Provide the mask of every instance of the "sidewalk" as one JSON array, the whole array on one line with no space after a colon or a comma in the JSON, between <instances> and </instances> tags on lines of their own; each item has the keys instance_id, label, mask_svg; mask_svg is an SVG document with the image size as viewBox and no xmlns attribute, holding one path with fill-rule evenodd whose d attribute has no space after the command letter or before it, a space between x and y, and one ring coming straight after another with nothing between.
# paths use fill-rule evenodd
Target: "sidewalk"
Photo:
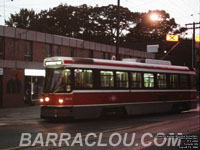
<instances>
[{"instance_id":1,"label":"sidewalk","mask_svg":"<svg viewBox=\"0 0 200 150\"><path fill-rule=\"evenodd\" d=\"M40 117L40 106L38 105L36 106L28 106L16 108L0 108L0 121L15 121L24 120L39 119Z\"/></svg>"}]
</instances>

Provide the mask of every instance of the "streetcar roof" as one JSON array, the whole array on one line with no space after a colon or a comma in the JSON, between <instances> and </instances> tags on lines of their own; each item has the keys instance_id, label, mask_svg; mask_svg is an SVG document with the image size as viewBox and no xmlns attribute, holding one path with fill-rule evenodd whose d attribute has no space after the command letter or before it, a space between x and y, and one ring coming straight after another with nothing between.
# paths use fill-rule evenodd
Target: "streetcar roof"
<instances>
[{"instance_id":1,"label":"streetcar roof","mask_svg":"<svg viewBox=\"0 0 200 150\"><path fill-rule=\"evenodd\" d=\"M185 72L184 71L188 73L188 70L191 74L193 71L190 71L188 67L184 66L167 65L163 64L155 64L136 62L125 61L111 60L100 59L86 58L67 57L49 57L44 60L44 63L45 67L53 67L51 66L58 67L64 67L62 66L74 67L78 66L82 67L86 66L85 67L93 68L91 67L97 68L102 67L106 69L114 69L118 67L119 68L127 68L125 69L132 68L143 69L150 70L154 69L155 70L171 70L172 72L177 71ZM46 62L48 62L52 65L47 66ZM56 62L61 61L58 63Z\"/></svg>"}]
</instances>

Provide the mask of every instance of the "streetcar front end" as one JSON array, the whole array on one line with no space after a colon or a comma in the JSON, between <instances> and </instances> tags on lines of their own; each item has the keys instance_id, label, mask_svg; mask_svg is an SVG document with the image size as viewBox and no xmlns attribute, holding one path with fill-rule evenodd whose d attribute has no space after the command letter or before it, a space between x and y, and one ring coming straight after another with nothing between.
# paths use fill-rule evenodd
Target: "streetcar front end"
<instances>
[{"instance_id":1,"label":"streetcar front end","mask_svg":"<svg viewBox=\"0 0 200 150\"><path fill-rule=\"evenodd\" d=\"M46 119L53 118L72 117L73 115L73 102L72 85L71 70L70 68L66 68L63 64L63 60L62 59L58 60L52 58L50 59L45 59L44 61L44 65L46 69L45 83L44 85L43 94L42 94L40 99L41 109L41 115L40 113L41 118Z\"/></svg>"}]
</instances>

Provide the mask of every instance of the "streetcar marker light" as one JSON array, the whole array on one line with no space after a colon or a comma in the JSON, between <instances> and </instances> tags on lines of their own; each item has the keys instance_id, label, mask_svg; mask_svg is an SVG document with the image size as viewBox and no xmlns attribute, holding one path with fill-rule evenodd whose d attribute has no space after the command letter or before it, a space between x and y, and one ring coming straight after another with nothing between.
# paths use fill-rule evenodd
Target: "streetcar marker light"
<instances>
[{"instance_id":1,"label":"streetcar marker light","mask_svg":"<svg viewBox=\"0 0 200 150\"><path fill-rule=\"evenodd\" d=\"M45 100L47 102L49 102L50 98L49 100L49 97L46 97Z\"/></svg>"},{"instance_id":2,"label":"streetcar marker light","mask_svg":"<svg viewBox=\"0 0 200 150\"><path fill-rule=\"evenodd\" d=\"M59 99L59 103L62 104L64 102L63 99Z\"/></svg>"},{"instance_id":3,"label":"streetcar marker light","mask_svg":"<svg viewBox=\"0 0 200 150\"><path fill-rule=\"evenodd\" d=\"M44 102L44 99L42 98L40 98L40 102Z\"/></svg>"}]
</instances>

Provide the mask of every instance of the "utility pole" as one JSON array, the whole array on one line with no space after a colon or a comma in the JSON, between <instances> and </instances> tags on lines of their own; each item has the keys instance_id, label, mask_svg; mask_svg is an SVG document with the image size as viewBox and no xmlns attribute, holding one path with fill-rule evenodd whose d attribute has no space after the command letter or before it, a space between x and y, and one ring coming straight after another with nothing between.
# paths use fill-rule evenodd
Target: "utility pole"
<instances>
[{"instance_id":1,"label":"utility pole","mask_svg":"<svg viewBox=\"0 0 200 150\"><path fill-rule=\"evenodd\" d=\"M121 59L119 57L119 43L120 43L119 39L119 35L120 21L120 0L118 0L117 13L117 31L116 44L116 60L117 60Z\"/></svg>"},{"instance_id":2,"label":"utility pole","mask_svg":"<svg viewBox=\"0 0 200 150\"><path fill-rule=\"evenodd\" d=\"M195 62L196 64L195 55L196 54L195 47L195 29L196 29L200 28L200 27L196 27L197 24L200 24L200 22L196 23L195 22L191 23L185 25L187 26L192 25L192 27L190 28L186 28L189 29L193 29L193 33L192 44L192 68L196 68Z\"/></svg>"}]
</instances>

